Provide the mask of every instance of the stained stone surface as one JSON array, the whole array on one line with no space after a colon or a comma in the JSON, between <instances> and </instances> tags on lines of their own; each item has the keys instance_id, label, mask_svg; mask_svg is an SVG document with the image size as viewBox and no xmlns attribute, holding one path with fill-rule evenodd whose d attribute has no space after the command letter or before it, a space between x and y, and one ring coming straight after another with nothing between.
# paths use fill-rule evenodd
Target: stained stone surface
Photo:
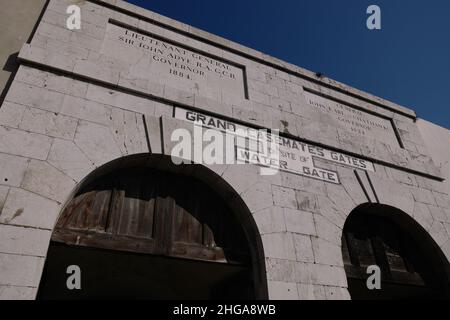
<instances>
[{"instance_id":1,"label":"stained stone surface","mask_svg":"<svg viewBox=\"0 0 450 320\"><path fill-rule=\"evenodd\" d=\"M253 216L262 240L270 299L349 299L341 249L342 229L349 213L362 203L377 202L398 208L416 220L432 237L450 259L450 201L440 168L433 161L417 124L414 111L326 78L318 78L311 72L173 20L117 0L76 2L82 9L82 29L71 31L65 28L66 10L69 0L51 0L30 43L24 44L19 55L21 65L0 109L0 299L34 299L38 287L50 235L61 209L84 179L96 169L111 161L138 154L169 154L175 142L170 140L174 129L181 128L193 133L193 124L173 116L175 106L251 128L278 129L283 138L313 146L307 151L315 167L335 172L339 178L339 184L285 171L269 176L261 175L261 167L251 163L207 166L238 193ZM344 157L319 157L319 150ZM370 169L361 166L359 161L369 164ZM318 104L311 103L312 93Z\"/></svg>"},{"instance_id":2,"label":"stained stone surface","mask_svg":"<svg viewBox=\"0 0 450 320\"><path fill-rule=\"evenodd\" d=\"M420 133L421 133L426 144L426 148L430 153L434 159L435 163L440 169L444 178L446 179L447 189L447 193L450 193L450 148L448 144L443 142L450 141L450 131L444 128L422 119L418 119L417 123Z\"/></svg>"}]
</instances>

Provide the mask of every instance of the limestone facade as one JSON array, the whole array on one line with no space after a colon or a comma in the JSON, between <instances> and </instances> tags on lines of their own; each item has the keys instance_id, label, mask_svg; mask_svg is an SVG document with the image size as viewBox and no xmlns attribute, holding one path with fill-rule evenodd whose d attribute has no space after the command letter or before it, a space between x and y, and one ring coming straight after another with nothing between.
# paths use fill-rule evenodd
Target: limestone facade
<instances>
[{"instance_id":1,"label":"limestone facade","mask_svg":"<svg viewBox=\"0 0 450 320\"><path fill-rule=\"evenodd\" d=\"M349 299L341 249L342 230L348 214L360 204L371 202L389 205L407 213L428 232L448 259L450 259L450 202L441 172L432 159L416 123L414 111L221 38L119 0L86 1L50 0L32 40L24 44L19 54L20 66L0 109L0 299L32 299L36 296L51 234L60 212L79 185L92 171L113 160L137 154L169 154L172 144L170 136L174 128L189 127L185 121L174 118L174 108L182 108L221 118L254 128L280 129L280 136L374 164L371 171L328 159L314 158L315 167L338 173L339 184L284 171L272 176L261 176L257 165L208 165L239 194L253 215L263 241L269 299ZM70 31L66 27L66 7L74 2L81 7L82 29Z\"/></svg>"}]
</instances>

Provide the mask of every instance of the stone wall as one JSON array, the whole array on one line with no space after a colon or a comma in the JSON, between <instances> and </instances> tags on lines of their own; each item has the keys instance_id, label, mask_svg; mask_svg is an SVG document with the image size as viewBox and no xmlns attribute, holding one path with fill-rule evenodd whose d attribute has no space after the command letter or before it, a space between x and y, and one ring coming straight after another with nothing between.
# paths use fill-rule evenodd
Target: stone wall
<instances>
[{"instance_id":1,"label":"stone wall","mask_svg":"<svg viewBox=\"0 0 450 320\"><path fill-rule=\"evenodd\" d=\"M415 113L410 110L223 39L121 1L75 1L82 9L82 30L69 31L65 26L67 0L51 0L31 42L23 46L19 56L21 64L0 111L0 297L33 299L37 291L51 233L59 213L81 181L95 169L115 159L139 153L170 154L170 136L174 128L193 129L185 121L173 118L174 107L196 110L255 128L279 129L283 137L373 163L374 170L364 170L326 159L315 159L314 166L338 173L338 184L281 171L273 176L261 176L256 165L213 165L209 166L236 190L253 214L263 241L270 299L349 299L341 249L342 228L349 213L362 203L377 202L401 209L427 230L446 255L450 259L450 202L439 170L431 159L415 121Z\"/></svg>"},{"instance_id":2,"label":"stone wall","mask_svg":"<svg viewBox=\"0 0 450 320\"><path fill-rule=\"evenodd\" d=\"M446 179L447 189L447 193L450 192L450 147L448 143L444 143L447 141L450 141L450 132L448 129L444 128L422 119L418 119L417 124L425 142L428 149L435 163L440 169L444 178Z\"/></svg>"}]
</instances>

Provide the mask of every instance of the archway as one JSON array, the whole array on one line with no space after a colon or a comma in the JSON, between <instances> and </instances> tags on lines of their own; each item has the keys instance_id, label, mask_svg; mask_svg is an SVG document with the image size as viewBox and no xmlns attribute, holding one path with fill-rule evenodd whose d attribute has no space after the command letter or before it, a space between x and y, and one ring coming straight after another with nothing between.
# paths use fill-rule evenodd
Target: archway
<instances>
[{"instance_id":1,"label":"archway","mask_svg":"<svg viewBox=\"0 0 450 320\"><path fill-rule=\"evenodd\" d=\"M229 185L211 171L201 165L188 165L174 166L169 158L161 155L139 155L115 161L97 170L84 181L63 210L54 229L38 294L38 299L142 298L147 299L267 299L264 259L261 241L257 228L246 206ZM66 272L69 265L79 266L81 271L81 290L69 290L65 282L69 276Z\"/></svg>"},{"instance_id":2,"label":"archway","mask_svg":"<svg viewBox=\"0 0 450 320\"><path fill-rule=\"evenodd\" d=\"M400 210L386 205L376 204L364 204L353 210L345 222L342 239L342 250L349 291L352 299L447 299L449 295L449 263L437 245L430 236L416 221ZM366 283L369 276L366 268L371 265L377 265L381 271L381 290L369 290Z\"/></svg>"}]
</instances>

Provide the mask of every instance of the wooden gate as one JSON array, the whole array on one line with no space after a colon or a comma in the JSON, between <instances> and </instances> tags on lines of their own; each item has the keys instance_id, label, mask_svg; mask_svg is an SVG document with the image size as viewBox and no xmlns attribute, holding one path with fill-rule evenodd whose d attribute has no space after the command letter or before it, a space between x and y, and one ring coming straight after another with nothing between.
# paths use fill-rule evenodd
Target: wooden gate
<instances>
[{"instance_id":1,"label":"wooden gate","mask_svg":"<svg viewBox=\"0 0 450 320\"><path fill-rule=\"evenodd\" d=\"M255 265L250 250L249 240L240 222L223 198L204 183L192 177L148 168L130 168L112 172L97 179L82 188L66 206L59 218L54 230L38 298L103 298L105 294L109 297L159 298L158 293L148 292L154 286L159 289L153 291L164 292L163 298L256 298L255 290L259 275L255 277ZM83 279L90 279L78 297L75 292L67 292L65 286L66 264L82 264L85 270ZM111 274L116 287L99 289L93 282L107 286L109 282L105 273ZM190 284L188 289L183 283ZM118 275L117 267L122 273Z\"/></svg>"},{"instance_id":2,"label":"wooden gate","mask_svg":"<svg viewBox=\"0 0 450 320\"><path fill-rule=\"evenodd\" d=\"M349 288L352 299L423 299L444 298L448 297L448 279L445 268L445 262L439 249L430 237L409 216L397 209L381 205L368 205L357 209L351 213L344 227L342 241L342 251ZM369 290L366 283L369 276L367 268L373 265L379 266L381 273L381 290Z\"/></svg>"},{"instance_id":3,"label":"wooden gate","mask_svg":"<svg viewBox=\"0 0 450 320\"><path fill-rule=\"evenodd\" d=\"M160 172L153 170L127 170L105 177L82 190L67 206L59 219L52 237L53 241L82 246L127 251L218 262L239 263L249 263L249 254L244 233L228 206L216 193L200 182L194 179L166 172Z\"/></svg>"}]
</instances>

